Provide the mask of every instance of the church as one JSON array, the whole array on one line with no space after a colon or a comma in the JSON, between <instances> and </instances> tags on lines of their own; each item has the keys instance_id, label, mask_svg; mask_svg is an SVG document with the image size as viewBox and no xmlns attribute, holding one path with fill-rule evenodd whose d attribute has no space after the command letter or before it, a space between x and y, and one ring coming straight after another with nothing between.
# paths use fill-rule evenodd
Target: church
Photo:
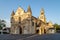
<instances>
[{"instance_id":1,"label":"church","mask_svg":"<svg viewBox=\"0 0 60 40\"><path fill-rule=\"evenodd\" d=\"M18 8L15 13L13 10L12 12L10 20L11 19L10 21L11 25L10 34L44 34L55 33L55 29L52 23L53 22L47 22L46 19L44 12L45 14L45 12L43 8L42 8L40 12L40 16L37 18L32 15L32 12L30 7L29 5L27 10L26 12L23 8L19 7Z\"/></svg>"}]
</instances>

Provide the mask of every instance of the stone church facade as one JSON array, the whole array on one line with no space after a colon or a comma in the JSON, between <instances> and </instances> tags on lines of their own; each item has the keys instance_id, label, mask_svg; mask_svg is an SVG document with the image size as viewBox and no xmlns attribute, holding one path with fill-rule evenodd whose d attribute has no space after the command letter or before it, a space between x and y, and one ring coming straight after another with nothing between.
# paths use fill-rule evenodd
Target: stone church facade
<instances>
[{"instance_id":1,"label":"stone church facade","mask_svg":"<svg viewBox=\"0 0 60 40\"><path fill-rule=\"evenodd\" d=\"M41 12L39 18L37 18L33 16L32 17L32 12L30 6L28 6L27 12L24 10L22 9L24 8L18 7L19 8L15 11L17 12L12 11L11 18L11 28L10 33L13 34L42 34L49 33L49 28L53 28L52 29L54 28L52 22L48 22L47 24L46 19L44 13L44 9L41 9ZM54 30L53 32L55 32Z\"/></svg>"}]
</instances>

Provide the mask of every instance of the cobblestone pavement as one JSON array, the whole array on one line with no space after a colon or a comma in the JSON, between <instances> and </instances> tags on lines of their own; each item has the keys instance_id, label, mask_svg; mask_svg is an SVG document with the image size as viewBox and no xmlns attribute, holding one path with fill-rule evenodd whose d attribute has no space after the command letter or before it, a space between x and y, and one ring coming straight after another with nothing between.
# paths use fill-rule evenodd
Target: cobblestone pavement
<instances>
[{"instance_id":1,"label":"cobblestone pavement","mask_svg":"<svg viewBox=\"0 0 60 40\"><path fill-rule=\"evenodd\" d=\"M0 40L60 40L60 34L56 33L57 34L46 34L42 35L36 34L25 34L21 35L17 34L6 34L0 35Z\"/></svg>"}]
</instances>

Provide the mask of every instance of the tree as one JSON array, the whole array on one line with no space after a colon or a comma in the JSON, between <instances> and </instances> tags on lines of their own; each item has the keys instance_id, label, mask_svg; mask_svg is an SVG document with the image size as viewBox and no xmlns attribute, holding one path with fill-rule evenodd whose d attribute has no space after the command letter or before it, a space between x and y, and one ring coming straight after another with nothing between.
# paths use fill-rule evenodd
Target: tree
<instances>
[{"instance_id":1,"label":"tree","mask_svg":"<svg viewBox=\"0 0 60 40\"><path fill-rule=\"evenodd\" d=\"M4 27L6 27L6 21L5 20L1 20L0 18L0 30Z\"/></svg>"},{"instance_id":2,"label":"tree","mask_svg":"<svg viewBox=\"0 0 60 40\"><path fill-rule=\"evenodd\" d=\"M56 30L60 30L60 25L59 25L55 23L54 26L56 29Z\"/></svg>"}]
</instances>

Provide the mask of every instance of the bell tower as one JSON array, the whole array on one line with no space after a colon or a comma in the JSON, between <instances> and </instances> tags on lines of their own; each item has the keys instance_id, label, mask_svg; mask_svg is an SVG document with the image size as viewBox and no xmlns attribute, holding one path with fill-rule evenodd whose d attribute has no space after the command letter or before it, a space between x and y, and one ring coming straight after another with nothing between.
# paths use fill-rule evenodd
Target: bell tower
<instances>
[{"instance_id":1,"label":"bell tower","mask_svg":"<svg viewBox=\"0 0 60 40\"><path fill-rule=\"evenodd\" d=\"M42 22L46 23L46 17L45 19L44 9L42 7L41 12L41 13L39 17L39 20L44 21Z\"/></svg>"}]
</instances>

